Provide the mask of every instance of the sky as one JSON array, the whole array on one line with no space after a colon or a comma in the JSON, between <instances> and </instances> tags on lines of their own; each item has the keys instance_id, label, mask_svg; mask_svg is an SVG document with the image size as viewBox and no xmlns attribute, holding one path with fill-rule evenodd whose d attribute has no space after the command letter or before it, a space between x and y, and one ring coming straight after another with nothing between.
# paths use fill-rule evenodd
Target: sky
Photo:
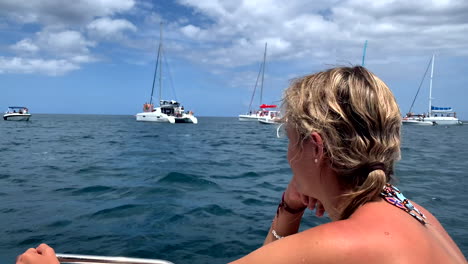
<instances>
[{"instance_id":1,"label":"sky","mask_svg":"<svg viewBox=\"0 0 468 264\"><path fill-rule=\"evenodd\" d=\"M249 110L249 105L263 57L265 43L268 43L262 104L280 103L283 91L294 78L337 66L361 65L364 42L368 40L365 66L386 82L392 90L403 114L408 111L433 54L435 58L432 98L434 106L452 106L463 121L468 119L468 0L421 0L417 1L397 0L287 0L187 0L159 1L139 0L0 0L0 110L11 105L25 105L34 113L99 114L133 115L142 111L142 106L150 97L162 23L164 59L162 65L162 99L178 99L187 110L192 109L197 116L236 116ZM423 112L428 110L429 80L427 75L422 84L413 112ZM253 107L257 107L260 102L257 89ZM158 86L154 98L158 100Z\"/></svg>"}]
</instances>

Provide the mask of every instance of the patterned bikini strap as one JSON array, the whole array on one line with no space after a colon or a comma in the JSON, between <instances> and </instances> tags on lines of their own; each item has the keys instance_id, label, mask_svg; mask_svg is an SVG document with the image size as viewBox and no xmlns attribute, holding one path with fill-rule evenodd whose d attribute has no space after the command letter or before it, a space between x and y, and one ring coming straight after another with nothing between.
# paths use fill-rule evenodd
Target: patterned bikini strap
<instances>
[{"instance_id":1,"label":"patterned bikini strap","mask_svg":"<svg viewBox=\"0 0 468 264\"><path fill-rule=\"evenodd\" d=\"M425 225L427 224L426 220L426 216L422 213L403 195L399 189L392 185L387 183L384 187L380 195L389 203L407 212L421 223Z\"/></svg>"}]
</instances>

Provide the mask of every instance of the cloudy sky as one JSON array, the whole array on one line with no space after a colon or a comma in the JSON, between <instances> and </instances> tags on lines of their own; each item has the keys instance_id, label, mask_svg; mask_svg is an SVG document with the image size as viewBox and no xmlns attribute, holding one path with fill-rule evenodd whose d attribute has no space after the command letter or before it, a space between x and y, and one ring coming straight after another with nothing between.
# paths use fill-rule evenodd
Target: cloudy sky
<instances>
[{"instance_id":1,"label":"cloudy sky","mask_svg":"<svg viewBox=\"0 0 468 264\"><path fill-rule=\"evenodd\" d=\"M280 101L282 92L292 78L339 65L361 64L364 41L368 41L365 66L382 78L393 89L403 113L408 111L432 54L436 54L433 97L435 106L453 106L462 119L468 120L468 107L465 102L468 95L468 0L421 0L417 1L395 0L319 0L315 1L297 0L246 0L242 1L190 0L159 1L139 0L27 0L0 0L0 109L11 105L27 105L33 113L135 114L140 111L144 102L149 100L159 39L160 25L162 21L165 58L163 62L163 97L169 99L178 98L187 109L193 109L198 116L235 116L247 110L263 56L264 44L268 43L263 103L274 103ZM415 105L415 111L422 112L428 108L428 77L426 79Z\"/></svg>"}]
</instances>

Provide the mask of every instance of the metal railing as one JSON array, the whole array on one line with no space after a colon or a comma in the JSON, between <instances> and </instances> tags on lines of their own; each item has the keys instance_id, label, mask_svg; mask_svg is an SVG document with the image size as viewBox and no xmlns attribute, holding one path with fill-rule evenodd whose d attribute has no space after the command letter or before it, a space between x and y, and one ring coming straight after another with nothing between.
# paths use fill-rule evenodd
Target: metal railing
<instances>
[{"instance_id":1,"label":"metal railing","mask_svg":"<svg viewBox=\"0 0 468 264\"><path fill-rule=\"evenodd\" d=\"M98 264L175 264L169 261L154 259L133 258L123 257L116 257L100 256L88 255L66 254L56 254L57 257L60 263L75 263Z\"/></svg>"}]
</instances>

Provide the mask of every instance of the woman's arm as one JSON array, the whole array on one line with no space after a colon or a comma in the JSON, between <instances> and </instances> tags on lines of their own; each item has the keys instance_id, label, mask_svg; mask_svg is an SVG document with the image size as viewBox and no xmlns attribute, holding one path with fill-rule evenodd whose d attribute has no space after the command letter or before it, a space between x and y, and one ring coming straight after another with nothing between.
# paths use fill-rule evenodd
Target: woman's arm
<instances>
[{"instance_id":1,"label":"woman's arm","mask_svg":"<svg viewBox=\"0 0 468 264\"><path fill-rule=\"evenodd\" d=\"M298 232L302 217L305 211L305 207L294 209L288 206L284 199L284 193L282 201L278 207L277 212L272 222L271 226L267 235L264 242L264 245L275 241L281 238L294 234Z\"/></svg>"},{"instance_id":2,"label":"woman's arm","mask_svg":"<svg viewBox=\"0 0 468 264\"><path fill-rule=\"evenodd\" d=\"M324 214L324 209L320 202L314 198L303 195L298 192L296 188L296 184L293 177L286 190L283 194L282 198L266 238L265 237L264 245L272 242L284 237L294 234L298 232L302 217L306 208L312 210L316 209L316 215L320 217Z\"/></svg>"}]
</instances>

